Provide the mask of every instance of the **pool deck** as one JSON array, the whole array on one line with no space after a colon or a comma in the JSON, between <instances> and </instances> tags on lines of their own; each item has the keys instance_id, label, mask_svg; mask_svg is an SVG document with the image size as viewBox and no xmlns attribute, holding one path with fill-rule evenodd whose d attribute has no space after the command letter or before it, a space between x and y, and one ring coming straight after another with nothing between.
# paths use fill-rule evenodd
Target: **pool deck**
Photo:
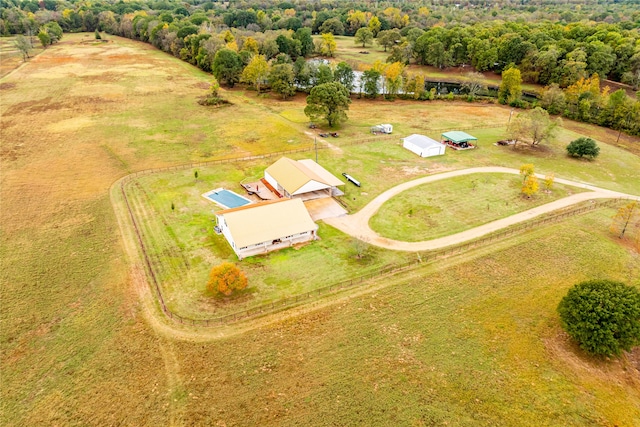
<instances>
[{"instance_id":1,"label":"pool deck","mask_svg":"<svg viewBox=\"0 0 640 427\"><path fill-rule=\"evenodd\" d=\"M253 182L241 184L247 192L251 192L261 200L276 200L280 197L274 193L265 185L260 181ZM248 196L251 197L251 195Z\"/></svg>"}]
</instances>

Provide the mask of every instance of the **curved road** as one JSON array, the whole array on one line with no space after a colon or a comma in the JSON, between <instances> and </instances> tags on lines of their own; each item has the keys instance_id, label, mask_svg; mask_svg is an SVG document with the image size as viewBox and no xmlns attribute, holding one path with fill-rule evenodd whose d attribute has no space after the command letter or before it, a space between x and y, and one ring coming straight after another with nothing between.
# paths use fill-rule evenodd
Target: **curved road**
<instances>
[{"instance_id":1,"label":"curved road","mask_svg":"<svg viewBox=\"0 0 640 427\"><path fill-rule=\"evenodd\" d=\"M546 213L588 200L603 198L624 198L636 200L640 200L640 196L636 196L604 189L587 184L559 178L555 178L556 182L586 189L591 191L576 194L541 206L455 234L432 240L417 242L408 242L389 239L381 236L369 227L369 220L388 199L410 188L423 184L453 177L477 173L506 173L520 175L520 170L502 167L479 167L453 171L429 176L400 184L380 194L357 213L334 218L328 218L323 221L344 232L374 245L388 249L407 251L421 251L438 249L477 238L514 224L522 222ZM538 178L544 179L544 175L536 174Z\"/></svg>"}]
</instances>

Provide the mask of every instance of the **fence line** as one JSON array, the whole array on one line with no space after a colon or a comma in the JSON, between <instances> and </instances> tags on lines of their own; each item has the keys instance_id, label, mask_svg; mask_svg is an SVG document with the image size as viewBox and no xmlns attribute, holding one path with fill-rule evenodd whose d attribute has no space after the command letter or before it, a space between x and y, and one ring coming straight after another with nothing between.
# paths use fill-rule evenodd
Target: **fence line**
<instances>
[{"instance_id":1,"label":"fence line","mask_svg":"<svg viewBox=\"0 0 640 427\"><path fill-rule=\"evenodd\" d=\"M131 176L139 176L134 174L126 177L120 182L120 189L126 204L143 257L145 265L155 289L162 310L169 318L182 324L197 326L208 326L229 324L256 316L275 312L282 309L295 306L314 297L318 297L349 288L358 286L369 280L423 265L441 258L461 253L490 242L501 239L538 226L561 221L569 216L577 215L604 207L611 207L619 204L622 198L593 201L588 206L577 206L566 208L561 211L512 226L506 229L495 232L472 241L433 251L418 253L418 260L384 266L366 274L348 279L304 293L284 298L220 317L205 319L193 319L181 316L169 309L165 302L158 279L154 271L153 266L146 249L141 232L131 208L124 186L129 181Z\"/></svg>"},{"instance_id":2,"label":"fence line","mask_svg":"<svg viewBox=\"0 0 640 427\"><path fill-rule=\"evenodd\" d=\"M315 145L315 144L295 149L278 151L252 155L232 157L226 157L198 162L194 162L177 165L146 169L134 172L123 178L126 180L135 177L161 172L182 170L197 167L204 167L221 164L225 164L271 158L278 156L315 151L316 149L323 150L330 148L330 144L325 142ZM398 139L402 139L403 135L384 135L371 137L349 140L335 144L331 144L339 147L364 144L379 141ZM493 128L504 126L504 123L497 123L478 126L459 127L455 128L459 130L484 129ZM431 128L428 132L438 132L447 130L451 128Z\"/></svg>"}]
</instances>

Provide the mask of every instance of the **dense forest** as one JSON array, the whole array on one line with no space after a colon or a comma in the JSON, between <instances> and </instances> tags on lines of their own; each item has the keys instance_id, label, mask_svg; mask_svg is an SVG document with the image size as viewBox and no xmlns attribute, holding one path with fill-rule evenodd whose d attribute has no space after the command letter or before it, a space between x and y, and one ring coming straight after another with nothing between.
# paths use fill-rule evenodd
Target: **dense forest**
<instances>
[{"instance_id":1,"label":"dense forest","mask_svg":"<svg viewBox=\"0 0 640 427\"><path fill-rule=\"evenodd\" d=\"M379 76L385 79L385 70L393 70L396 79L387 86L403 94L417 94L421 87L402 65L409 64L429 65L441 68L467 66L478 71L502 72L511 68L519 69L522 81L546 86L538 103L552 113L640 134L640 102L621 91L612 94L595 86L604 78L623 83L637 91L640 87L640 11L637 1L517 1L513 0L429 1L381 1L377 2L336 0L189 2L164 0L126 2L43 0L1 0L0 34L21 34L32 39L36 35L43 45L54 43L66 32L99 31L143 41L214 74L222 83L282 81L290 85L281 92L285 97L293 88L307 90L320 82L333 79L349 83L349 71L356 64L341 64L342 69L333 68L330 75L305 61L311 55L332 56L335 50L334 35L348 35L383 46L389 53L388 63L395 66L379 67ZM513 106L532 106L515 100ZM432 99L420 93L417 99Z\"/></svg>"}]
</instances>

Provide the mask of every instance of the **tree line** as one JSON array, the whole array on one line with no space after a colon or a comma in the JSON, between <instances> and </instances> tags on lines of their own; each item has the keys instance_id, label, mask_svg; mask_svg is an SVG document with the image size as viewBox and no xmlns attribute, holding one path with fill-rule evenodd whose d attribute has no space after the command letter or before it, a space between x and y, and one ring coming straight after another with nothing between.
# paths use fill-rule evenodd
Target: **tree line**
<instances>
[{"instance_id":1,"label":"tree line","mask_svg":"<svg viewBox=\"0 0 640 427\"><path fill-rule=\"evenodd\" d=\"M424 91L425 79L421 74L407 74L405 66L412 63L443 67L472 65L476 70L499 72L517 68L520 81L547 85L539 104L549 112L638 134L638 102L619 92L612 94L594 88L601 77L607 77L639 87L640 83L640 13L624 1L610 5L605 11L599 2L561 3L540 1L544 8L515 1L497 1L490 7L482 1L450 3L447 9L418 1L399 7L383 2L376 6L354 2L234 2L230 3L157 1L145 2L32 1L0 0L3 7L0 17L0 33L37 35L44 46L59 40L63 31L100 31L150 43L160 49L214 74L220 82L231 86L244 80L260 91L267 83L282 97L331 81L340 82L351 92L374 98L381 94L426 99L436 98L433 91ZM365 46L374 42L390 52L386 63L377 63L365 69L355 88L352 65L340 64L336 67L311 65L304 59L314 54L333 56L336 49L335 34L355 35L356 42ZM473 78L463 87L471 100L484 86ZM562 22L530 22L521 18L528 14L537 18L560 18ZM500 101L519 107L526 106L517 96ZM576 16L592 20L574 22ZM312 33L320 33L322 37L314 39ZM507 16L516 20L503 20Z\"/></svg>"}]
</instances>

